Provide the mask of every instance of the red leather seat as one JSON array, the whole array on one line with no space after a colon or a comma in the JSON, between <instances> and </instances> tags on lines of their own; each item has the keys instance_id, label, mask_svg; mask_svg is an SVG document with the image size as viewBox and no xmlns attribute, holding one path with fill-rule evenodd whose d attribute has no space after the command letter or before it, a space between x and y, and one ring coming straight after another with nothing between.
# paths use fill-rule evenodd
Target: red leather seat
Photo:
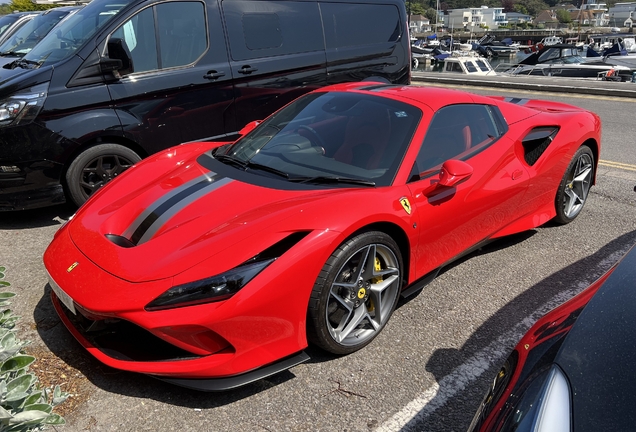
<instances>
[{"instance_id":1,"label":"red leather seat","mask_svg":"<svg viewBox=\"0 0 636 432\"><path fill-rule=\"evenodd\" d=\"M343 145L334 153L334 160L367 169L374 169L380 167L383 159L383 155L391 135L391 117L387 108L373 102L364 101L352 108L357 115L352 116L347 123Z\"/></svg>"}]
</instances>

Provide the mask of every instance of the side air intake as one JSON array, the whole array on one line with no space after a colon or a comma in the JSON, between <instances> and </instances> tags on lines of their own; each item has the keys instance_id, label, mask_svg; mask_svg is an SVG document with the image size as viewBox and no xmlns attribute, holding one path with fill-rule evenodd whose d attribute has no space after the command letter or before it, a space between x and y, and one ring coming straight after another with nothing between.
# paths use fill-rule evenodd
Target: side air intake
<instances>
[{"instance_id":1,"label":"side air intake","mask_svg":"<svg viewBox=\"0 0 636 432\"><path fill-rule=\"evenodd\" d=\"M532 130L523 138L522 143L524 151L524 159L530 166L534 165L549 146L554 139L559 130L559 128L555 126L550 126L546 127L537 127Z\"/></svg>"}]
</instances>

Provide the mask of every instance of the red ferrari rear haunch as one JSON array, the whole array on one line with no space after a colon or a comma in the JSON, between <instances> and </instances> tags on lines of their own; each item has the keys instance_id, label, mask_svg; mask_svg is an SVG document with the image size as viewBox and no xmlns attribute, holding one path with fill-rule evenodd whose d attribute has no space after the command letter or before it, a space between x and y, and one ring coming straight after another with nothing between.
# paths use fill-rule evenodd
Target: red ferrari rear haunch
<instances>
[{"instance_id":1,"label":"red ferrari rear haunch","mask_svg":"<svg viewBox=\"0 0 636 432\"><path fill-rule=\"evenodd\" d=\"M537 227L552 219L567 224L579 215L594 181L600 149L601 122L595 114L570 105L543 101L480 96L452 90L364 83L333 86L305 95L259 124L248 125L235 143L195 143L178 146L145 159L92 197L58 233L44 255L56 308L63 321L80 343L102 362L119 369L150 374L179 385L208 390L228 389L279 372L309 358L304 351L310 342L336 354L348 354L368 345L387 323L400 295L407 296L418 291L451 261L489 240Z\"/></svg>"}]
</instances>

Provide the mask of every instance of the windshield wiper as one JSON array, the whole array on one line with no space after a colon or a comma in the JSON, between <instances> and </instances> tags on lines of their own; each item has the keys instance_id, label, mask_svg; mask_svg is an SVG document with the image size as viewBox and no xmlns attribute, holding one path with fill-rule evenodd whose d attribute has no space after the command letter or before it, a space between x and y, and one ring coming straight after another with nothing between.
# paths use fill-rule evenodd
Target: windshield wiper
<instances>
[{"instance_id":1,"label":"windshield wiper","mask_svg":"<svg viewBox=\"0 0 636 432\"><path fill-rule=\"evenodd\" d=\"M249 161L244 161L229 155L218 154L213 154L213 157L220 161L224 163L228 163L245 170L248 169L252 169L265 171L279 176L288 179L289 175L281 170L257 163Z\"/></svg>"},{"instance_id":2,"label":"windshield wiper","mask_svg":"<svg viewBox=\"0 0 636 432\"><path fill-rule=\"evenodd\" d=\"M34 69L38 67L39 67L39 63L35 61L27 60L23 58L14 62L15 67L21 67L25 69Z\"/></svg>"},{"instance_id":3,"label":"windshield wiper","mask_svg":"<svg viewBox=\"0 0 636 432\"><path fill-rule=\"evenodd\" d=\"M6 51L0 52L0 56L13 56L17 55L15 51L11 50L12 51Z\"/></svg>"},{"instance_id":4,"label":"windshield wiper","mask_svg":"<svg viewBox=\"0 0 636 432\"><path fill-rule=\"evenodd\" d=\"M376 183L372 181L363 179L333 176L315 176L311 177L296 177L288 179L293 182L302 183L309 183L330 184L334 183L339 184L350 184L364 186L375 187Z\"/></svg>"},{"instance_id":5,"label":"windshield wiper","mask_svg":"<svg viewBox=\"0 0 636 432\"><path fill-rule=\"evenodd\" d=\"M247 165L246 161L241 160L229 155L223 154L213 154L213 157L221 162L236 166L240 168L245 169Z\"/></svg>"}]
</instances>

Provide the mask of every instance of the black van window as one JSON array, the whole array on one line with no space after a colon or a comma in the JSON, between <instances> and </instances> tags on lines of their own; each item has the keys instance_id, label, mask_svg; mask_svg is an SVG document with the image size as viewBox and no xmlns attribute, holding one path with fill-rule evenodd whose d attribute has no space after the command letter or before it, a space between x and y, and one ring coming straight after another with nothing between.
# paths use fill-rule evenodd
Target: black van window
<instances>
[{"instance_id":1,"label":"black van window","mask_svg":"<svg viewBox=\"0 0 636 432\"><path fill-rule=\"evenodd\" d=\"M207 30L206 26L204 4L200 2L173 2L171 3L163 3L157 6L157 15L159 34L159 41L161 56L161 67L166 68L187 65L193 63L203 54L207 47Z\"/></svg>"},{"instance_id":2,"label":"black van window","mask_svg":"<svg viewBox=\"0 0 636 432\"><path fill-rule=\"evenodd\" d=\"M71 16L61 22L24 57L28 61L34 62L41 66L52 64L74 55L96 32L114 17L133 0L122 0L115 2L111 0L92 0L89 4Z\"/></svg>"},{"instance_id":3,"label":"black van window","mask_svg":"<svg viewBox=\"0 0 636 432\"><path fill-rule=\"evenodd\" d=\"M207 35L203 2L174 2L160 4L143 10L132 17L116 30L111 37L122 39L129 51L132 61L132 71L136 73L187 65L197 60L203 53L207 47ZM155 13L157 25L155 27Z\"/></svg>"},{"instance_id":4,"label":"black van window","mask_svg":"<svg viewBox=\"0 0 636 432\"><path fill-rule=\"evenodd\" d=\"M337 3L320 3L324 24L327 49L392 42L398 41L401 33L399 13L397 7L390 5Z\"/></svg>"},{"instance_id":5,"label":"black van window","mask_svg":"<svg viewBox=\"0 0 636 432\"><path fill-rule=\"evenodd\" d=\"M153 8L148 8L135 15L121 26L118 30L113 33L112 37L122 39L130 52L134 72L142 72L158 69L158 63L154 21Z\"/></svg>"},{"instance_id":6,"label":"black van window","mask_svg":"<svg viewBox=\"0 0 636 432\"><path fill-rule=\"evenodd\" d=\"M277 48L282 45L282 38L279 18L277 14L244 14L242 18L246 45L248 49L252 50Z\"/></svg>"},{"instance_id":7,"label":"black van window","mask_svg":"<svg viewBox=\"0 0 636 432\"><path fill-rule=\"evenodd\" d=\"M239 61L258 58L318 51L324 50L324 40L317 2L275 1L227 1L222 3L223 13L226 20L232 59Z\"/></svg>"}]
</instances>

